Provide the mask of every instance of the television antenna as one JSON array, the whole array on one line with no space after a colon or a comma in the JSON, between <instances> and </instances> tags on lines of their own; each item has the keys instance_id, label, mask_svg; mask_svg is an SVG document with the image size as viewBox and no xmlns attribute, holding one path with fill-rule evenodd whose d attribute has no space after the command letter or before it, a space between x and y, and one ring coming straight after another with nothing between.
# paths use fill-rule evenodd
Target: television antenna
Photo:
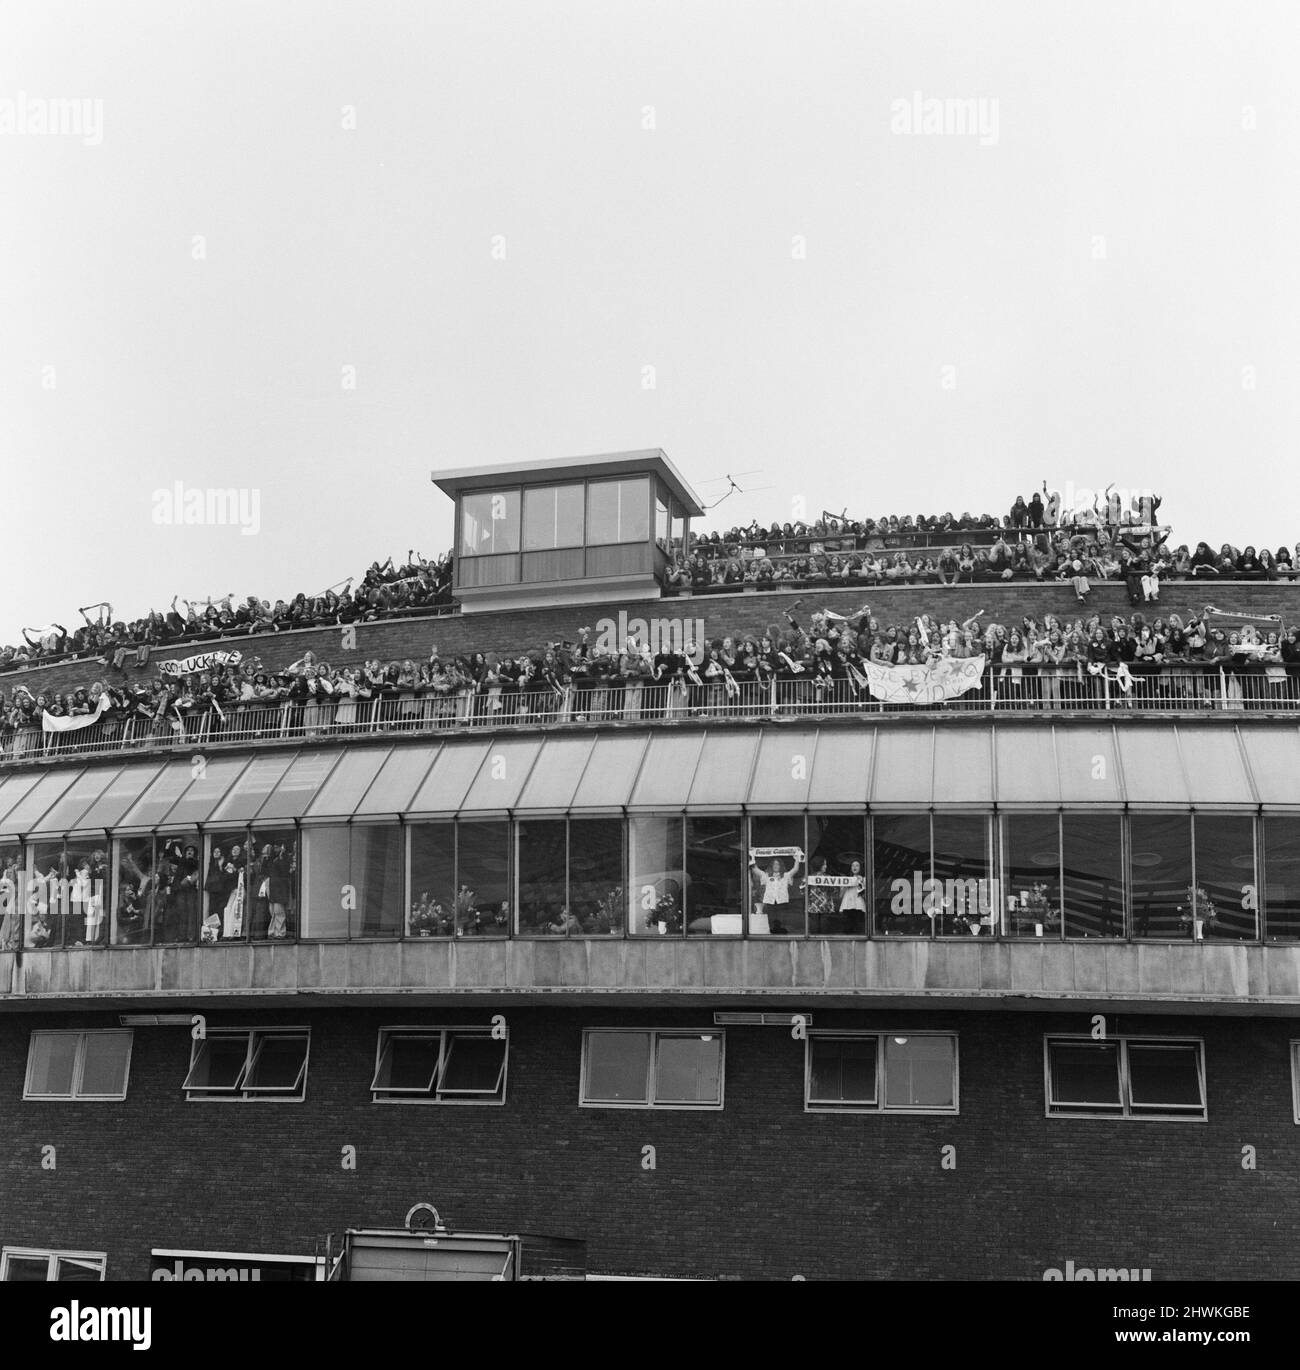
<instances>
[{"instance_id":1,"label":"television antenna","mask_svg":"<svg viewBox=\"0 0 1300 1370\"><path fill-rule=\"evenodd\" d=\"M721 477L708 480L700 483L713 483L719 480L726 480L728 487L725 492L713 502L702 505L706 511L715 507L734 493L756 493L775 488L773 485L746 488L741 486L737 478L755 474L761 474L761 468L732 474L728 473Z\"/></svg>"}]
</instances>

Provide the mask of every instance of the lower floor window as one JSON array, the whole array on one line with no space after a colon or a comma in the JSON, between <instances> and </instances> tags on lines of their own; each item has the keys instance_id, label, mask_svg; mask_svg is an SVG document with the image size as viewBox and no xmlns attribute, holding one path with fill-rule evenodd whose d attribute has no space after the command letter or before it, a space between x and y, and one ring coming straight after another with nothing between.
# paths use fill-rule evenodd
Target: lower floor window
<instances>
[{"instance_id":1,"label":"lower floor window","mask_svg":"<svg viewBox=\"0 0 1300 1370\"><path fill-rule=\"evenodd\" d=\"M584 1033L581 1096L583 1105L622 1107L722 1108L723 1098L723 1036L720 1032L589 1030Z\"/></svg>"},{"instance_id":2,"label":"lower floor window","mask_svg":"<svg viewBox=\"0 0 1300 1370\"><path fill-rule=\"evenodd\" d=\"M956 1035L935 1033L820 1033L811 1035L807 1041L805 1107L810 1111L958 1112Z\"/></svg>"},{"instance_id":3,"label":"lower floor window","mask_svg":"<svg viewBox=\"0 0 1300 1370\"><path fill-rule=\"evenodd\" d=\"M1206 1114L1203 1051L1200 1041L1124 1037L1098 1041L1085 1037L1046 1038L1047 1113L1056 1116L1101 1116L1205 1120Z\"/></svg>"},{"instance_id":4,"label":"lower floor window","mask_svg":"<svg viewBox=\"0 0 1300 1370\"><path fill-rule=\"evenodd\" d=\"M508 1041L495 1038L489 1028L423 1029L383 1029L380 1034L377 1065L371 1088L375 1101L487 1103L504 1103Z\"/></svg>"},{"instance_id":5,"label":"lower floor window","mask_svg":"<svg viewBox=\"0 0 1300 1370\"><path fill-rule=\"evenodd\" d=\"M6 1247L0 1253L0 1282L101 1282L105 1279L106 1255L99 1253L60 1251Z\"/></svg>"},{"instance_id":6,"label":"lower floor window","mask_svg":"<svg viewBox=\"0 0 1300 1370\"><path fill-rule=\"evenodd\" d=\"M211 1030L205 1038L194 1043L190 1069L183 1085L189 1099L219 1098L300 1100L304 1098L310 1033L302 1029L277 1029L273 1030Z\"/></svg>"}]
</instances>

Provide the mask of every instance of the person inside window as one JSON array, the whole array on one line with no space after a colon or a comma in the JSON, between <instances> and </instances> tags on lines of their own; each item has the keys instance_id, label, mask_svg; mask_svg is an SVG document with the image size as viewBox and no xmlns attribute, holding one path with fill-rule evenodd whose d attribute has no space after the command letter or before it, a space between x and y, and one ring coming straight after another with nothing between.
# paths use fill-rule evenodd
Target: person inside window
<instances>
[{"instance_id":1,"label":"person inside window","mask_svg":"<svg viewBox=\"0 0 1300 1370\"><path fill-rule=\"evenodd\" d=\"M756 904L754 912L760 926L766 925L769 932L786 931L780 920L780 913L789 906L791 886L802 864L801 856L794 856L792 865L787 867L781 857L773 856L768 863L766 871L759 867L756 859L751 853L750 866L756 886Z\"/></svg>"}]
</instances>

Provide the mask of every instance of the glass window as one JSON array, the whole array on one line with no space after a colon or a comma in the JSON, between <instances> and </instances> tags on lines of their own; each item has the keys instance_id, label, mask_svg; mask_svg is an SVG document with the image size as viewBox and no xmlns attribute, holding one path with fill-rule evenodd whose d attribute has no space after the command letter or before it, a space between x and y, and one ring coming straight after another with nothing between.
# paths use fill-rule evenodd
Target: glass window
<instances>
[{"instance_id":1,"label":"glass window","mask_svg":"<svg viewBox=\"0 0 1300 1370\"><path fill-rule=\"evenodd\" d=\"M410 891L411 905L407 932L410 936L433 937L454 935L455 857L455 826L451 821L414 825L410 831Z\"/></svg>"},{"instance_id":2,"label":"glass window","mask_svg":"<svg viewBox=\"0 0 1300 1370\"><path fill-rule=\"evenodd\" d=\"M1293 1087L1293 1109L1295 1122L1300 1125L1300 1042L1291 1042L1292 1081Z\"/></svg>"},{"instance_id":3,"label":"glass window","mask_svg":"<svg viewBox=\"0 0 1300 1370\"><path fill-rule=\"evenodd\" d=\"M6 1246L0 1253L0 1282L101 1282L105 1279L106 1255L97 1253L35 1250Z\"/></svg>"},{"instance_id":4,"label":"glass window","mask_svg":"<svg viewBox=\"0 0 1300 1370\"><path fill-rule=\"evenodd\" d=\"M524 490L524 551L543 551L557 548L582 546L584 531L584 488L581 484L549 487L531 487Z\"/></svg>"},{"instance_id":5,"label":"glass window","mask_svg":"<svg viewBox=\"0 0 1300 1370\"><path fill-rule=\"evenodd\" d=\"M206 871L200 855L203 849L198 833L181 833L156 838L153 847L154 864L151 870L142 871L140 883L145 889L142 897L137 886L137 901L156 942L192 945L200 940L202 912L204 903L203 890ZM145 851L143 841L136 851ZM132 846L138 839L130 839Z\"/></svg>"},{"instance_id":6,"label":"glass window","mask_svg":"<svg viewBox=\"0 0 1300 1370\"><path fill-rule=\"evenodd\" d=\"M1097 937L1123 938L1125 933L1121 816L1117 813L1092 814L1067 811L1061 815L1065 935L1069 938Z\"/></svg>"},{"instance_id":7,"label":"glass window","mask_svg":"<svg viewBox=\"0 0 1300 1370\"><path fill-rule=\"evenodd\" d=\"M465 494L460 498L461 522L460 555L468 556L516 553L520 550L520 493L518 489L484 493Z\"/></svg>"},{"instance_id":8,"label":"glass window","mask_svg":"<svg viewBox=\"0 0 1300 1370\"><path fill-rule=\"evenodd\" d=\"M993 934L1000 914L999 902L994 896L990 878L989 843L989 820L981 815L935 812L932 817L933 874L938 911L933 923L935 934L943 936Z\"/></svg>"},{"instance_id":9,"label":"glass window","mask_svg":"<svg viewBox=\"0 0 1300 1370\"><path fill-rule=\"evenodd\" d=\"M584 1032L581 1103L590 1105L646 1107L721 1108L723 1101L723 1033L717 1032L594 1030Z\"/></svg>"},{"instance_id":10,"label":"glass window","mask_svg":"<svg viewBox=\"0 0 1300 1370\"><path fill-rule=\"evenodd\" d=\"M750 820L750 843L748 851L749 931L751 935L804 935L807 930L806 850L803 815L756 817Z\"/></svg>"},{"instance_id":11,"label":"glass window","mask_svg":"<svg viewBox=\"0 0 1300 1370\"><path fill-rule=\"evenodd\" d=\"M628 928L633 935L682 934L684 927L683 917L686 876L683 861L684 821L679 817L635 815L628 818Z\"/></svg>"},{"instance_id":12,"label":"glass window","mask_svg":"<svg viewBox=\"0 0 1300 1370\"><path fill-rule=\"evenodd\" d=\"M350 856L350 884L354 892L355 903L350 922L351 935L364 937L394 937L400 934L403 921L404 886L404 840L401 827L396 824L352 824L351 829Z\"/></svg>"},{"instance_id":13,"label":"glass window","mask_svg":"<svg viewBox=\"0 0 1300 1370\"><path fill-rule=\"evenodd\" d=\"M686 822L686 917L688 933L699 935L742 935L744 920L745 881L749 879L746 864L743 817L687 817Z\"/></svg>"},{"instance_id":14,"label":"glass window","mask_svg":"<svg viewBox=\"0 0 1300 1370\"><path fill-rule=\"evenodd\" d=\"M1176 814L1130 814L1130 868L1134 938L1192 938L1194 929L1188 912L1188 891L1192 884L1191 815L1185 812Z\"/></svg>"},{"instance_id":15,"label":"glass window","mask_svg":"<svg viewBox=\"0 0 1300 1370\"><path fill-rule=\"evenodd\" d=\"M118 1100L126 1098L132 1035L131 1030L33 1031L31 1035L24 1098Z\"/></svg>"},{"instance_id":16,"label":"glass window","mask_svg":"<svg viewBox=\"0 0 1300 1370\"><path fill-rule=\"evenodd\" d=\"M1206 1113L1202 1045L1199 1041L1118 1037L1099 1042L1083 1038L1045 1038L1048 1114L1056 1116L1102 1116L1170 1119L1205 1119Z\"/></svg>"},{"instance_id":17,"label":"glass window","mask_svg":"<svg viewBox=\"0 0 1300 1370\"><path fill-rule=\"evenodd\" d=\"M567 886L567 822L563 819L522 822L518 824L519 932L567 935L581 930L569 905Z\"/></svg>"},{"instance_id":18,"label":"glass window","mask_svg":"<svg viewBox=\"0 0 1300 1370\"><path fill-rule=\"evenodd\" d=\"M807 841L810 854L805 889L808 930L812 935L866 935L865 827L862 817L808 814L807 819Z\"/></svg>"},{"instance_id":19,"label":"glass window","mask_svg":"<svg viewBox=\"0 0 1300 1370\"><path fill-rule=\"evenodd\" d=\"M874 814L871 820L873 861L872 879L875 926L877 933L887 935L928 936L932 928L926 908L934 903L932 894L928 894L926 882L930 880L930 822L928 813L911 814Z\"/></svg>"},{"instance_id":20,"label":"glass window","mask_svg":"<svg viewBox=\"0 0 1300 1370\"><path fill-rule=\"evenodd\" d=\"M193 1044L190 1069L183 1086L188 1099L299 1100L304 1099L309 1047L309 1032L305 1029L275 1029L271 1030L210 1030L206 1038Z\"/></svg>"},{"instance_id":21,"label":"glass window","mask_svg":"<svg viewBox=\"0 0 1300 1370\"><path fill-rule=\"evenodd\" d=\"M21 848L17 843L0 844L0 951L12 950L21 944L23 933L23 906L27 885Z\"/></svg>"},{"instance_id":22,"label":"glass window","mask_svg":"<svg viewBox=\"0 0 1300 1370\"><path fill-rule=\"evenodd\" d=\"M1247 814L1219 815L1196 812L1194 819L1195 889L1184 892L1183 911L1193 916L1192 936L1198 940L1250 940L1258 937L1254 828L1254 819Z\"/></svg>"},{"instance_id":23,"label":"glass window","mask_svg":"<svg viewBox=\"0 0 1300 1370\"><path fill-rule=\"evenodd\" d=\"M670 531L670 524L668 507L662 494L657 493L655 511L655 533L656 543L663 552L670 555L669 541Z\"/></svg>"},{"instance_id":24,"label":"glass window","mask_svg":"<svg viewBox=\"0 0 1300 1370\"><path fill-rule=\"evenodd\" d=\"M1002 912L1002 932L1009 937L1059 936L1061 931L1059 822L1057 814L1013 814L1003 814L1000 821L1003 845Z\"/></svg>"},{"instance_id":25,"label":"glass window","mask_svg":"<svg viewBox=\"0 0 1300 1370\"><path fill-rule=\"evenodd\" d=\"M813 1033L807 1041L805 1107L811 1111L847 1110L852 1111L957 1112L957 1038L951 1034Z\"/></svg>"},{"instance_id":26,"label":"glass window","mask_svg":"<svg viewBox=\"0 0 1300 1370\"><path fill-rule=\"evenodd\" d=\"M157 888L154 872L154 843L152 837L117 839L114 844L116 879L112 941L118 945L146 945L152 941Z\"/></svg>"},{"instance_id":27,"label":"glass window","mask_svg":"<svg viewBox=\"0 0 1300 1370\"><path fill-rule=\"evenodd\" d=\"M503 936L508 934L510 922L510 825L507 820L465 822L457 824L457 891L455 897L456 935Z\"/></svg>"},{"instance_id":28,"label":"glass window","mask_svg":"<svg viewBox=\"0 0 1300 1370\"><path fill-rule=\"evenodd\" d=\"M296 935L298 928L298 851L296 830L290 827L257 829L250 833L247 842L246 886L248 893L247 934L253 941L280 940ZM401 907L400 887L394 894L395 907ZM397 872L401 873L399 844Z\"/></svg>"},{"instance_id":29,"label":"glass window","mask_svg":"<svg viewBox=\"0 0 1300 1370\"><path fill-rule=\"evenodd\" d=\"M303 911L301 933L303 938L314 939L321 938L344 939L349 933L349 912L345 890L350 881L350 844L348 828L344 824L304 828L302 833L303 853L302 889Z\"/></svg>"},{"instance_id":30,"label":"glass window","mask_svg":"<svg viewBox=\"0 0 1300 1370\"><path fill-rule=\"evenodd\" d=\"M589 545L642 542L648 541L649 500L648 483L644 477L628 480L591 482L587 488L587 527L586 540Z\"/></svg>"},{"instance_id":31,"label":"glass window","mask_svg":"<svg viewBox=\"0 0 1300 1370\"><path fill-rule=\"evenodd\" d=\"M595 936L619 934L623 931L624 904L623 822L616 818L570 819L568 826L569 855L568 870L570 905L585 934Z\"/></svg>"},{"instance_id":32,"label":"glass window","mask_svg":"<svg viewBox=\"0 0 1300 1370\"><path fill-rule=\"evenodd\" d=\"M371 1088L375 1101L504 1103L508 1042L494 1038L487 1028L442 1029L381 1029L377 1051L377 1065Z\"/></svg>"},{"instance_id":33,"label":"glass window","mask_svg":"<svg viewBox=\"0 0 1300 1370\"><path fill-rule=\"evenodd\" d=\"M1300 940L1300 818L1293 815L1266 815L1262 822L1262 837L1264 876L1264 903L1266 936L1273 940Z\"/></svg>"}]
</instances>

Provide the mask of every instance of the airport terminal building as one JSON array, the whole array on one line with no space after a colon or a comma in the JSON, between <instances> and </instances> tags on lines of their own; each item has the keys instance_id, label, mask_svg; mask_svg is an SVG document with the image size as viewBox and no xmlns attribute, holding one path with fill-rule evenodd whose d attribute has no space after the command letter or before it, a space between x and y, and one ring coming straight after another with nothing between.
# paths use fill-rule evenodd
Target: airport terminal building
<instances>
[{"instance_id":1,"label":"airport terminal building","mask_svg":"<svg viewBox=\"0 0 1300 1370\"><path fill-rule=\"evenodd\" d=\"M299 663L570 653L584 641L604 665L559 691L544 665L472 692L247 708L172 734L92 725L10 745L0 766L0 856L6 899L0 933L0 1279L322 1279L349 1231L400 1228L418 1205L433 1205L449 1233L540 1234L569 1242L570 1274L708 1279L1011 1279L1300 1279L1300 712L1293 680L1261 675L1256 696L1189 672L1136 695L1103 676L1074 689L995 688L978 659L946 683L906 670L816 684L798 670L755 682L707 673L711 642L762 634L812 610L964 620L980 609L1004 622L1070 609L1070 583L847 588L669 587L669 569L704 509L661 451L438 475L456 506L455 611L164 649L156 662L253 653L271 673ZM1286 582L1219 587L1218 600L1247 615L1288 617L1297 591ZM25 670L29 689L64 689L96 668L74 662ZM1125 609L1122 583L1095 589L1101 613ZM1201 587L1169 583L1162 599L1199 603Z\"/></svg>"}]
</instances>

